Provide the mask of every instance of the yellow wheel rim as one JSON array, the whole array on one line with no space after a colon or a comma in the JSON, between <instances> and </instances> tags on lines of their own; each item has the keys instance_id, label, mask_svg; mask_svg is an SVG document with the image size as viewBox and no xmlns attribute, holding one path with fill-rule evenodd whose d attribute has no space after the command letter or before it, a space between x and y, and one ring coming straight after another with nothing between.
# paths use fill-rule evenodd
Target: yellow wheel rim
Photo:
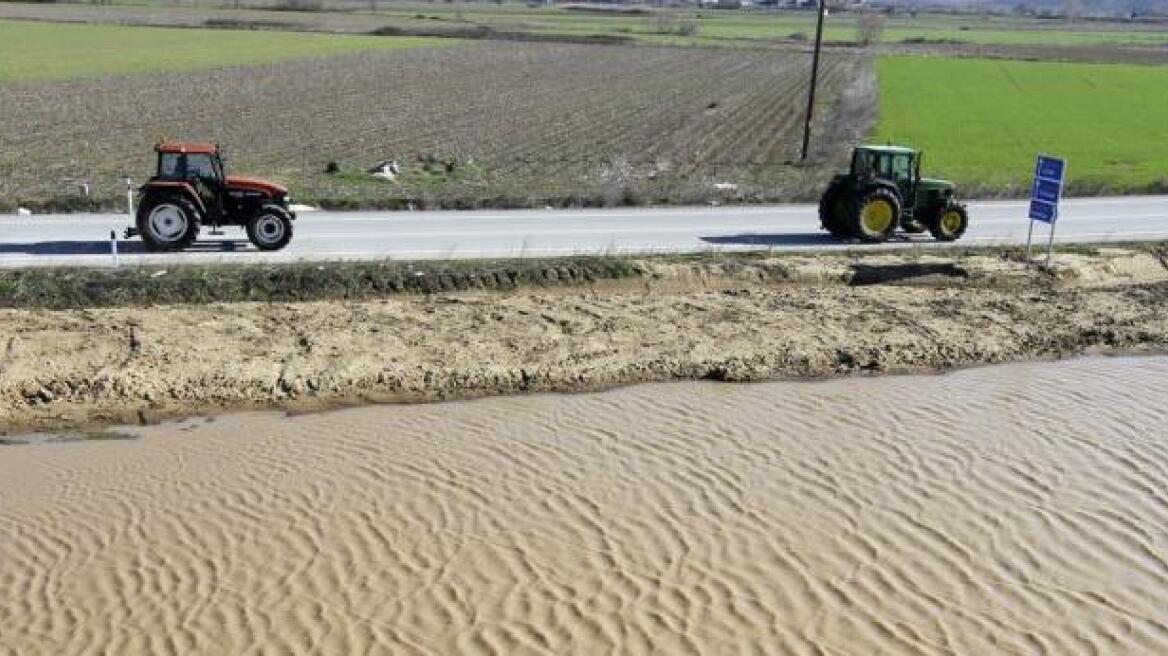
<instances>
[{"instance_id":1,"label":"yellow wheel rim","mask_svg":"<svg viewBox=\"0 0 1168 656\"><path fill-rule=\"evenodd\" d=\"M879 199L869 202L863 209L861 215L862 228L869 234L882 234L890 228L894 219L892 205L886 200Z\"/></svg>"},{"instance_id":2,"label":"yellow wheel rim","mask_svg":"<svg viewBox=\"0 0 1168 656\"><path fill-rule=\"evenodd\" d=\"M947 234L954 234L961 228L962 218L960 214L957 210L949 210L942 216L941 223L942 230Z\"/></svg>"}]
</instances>

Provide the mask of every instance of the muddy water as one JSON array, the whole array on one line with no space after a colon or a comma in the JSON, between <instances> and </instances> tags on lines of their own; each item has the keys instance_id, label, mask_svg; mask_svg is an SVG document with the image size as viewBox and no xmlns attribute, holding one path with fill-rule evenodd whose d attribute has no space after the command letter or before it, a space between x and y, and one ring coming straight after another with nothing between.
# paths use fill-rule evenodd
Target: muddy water
<instances>
[{"instance_id":1,"label":"muddy water","mask_svg":"<svg viewBox=\"0 0 1168 656\"><path fill-rule=\"evenodd\" d=\"M593 395L524 397L412 407L373 407L300 417L247 414L139 430L133 440L0 447L0 653L420 653L443 654L599 653L982 654L1168 654L1168 358L1095 359L977 369L941 376L752 385L696 384L649 385Z\"/></svg>"}]
</instances>

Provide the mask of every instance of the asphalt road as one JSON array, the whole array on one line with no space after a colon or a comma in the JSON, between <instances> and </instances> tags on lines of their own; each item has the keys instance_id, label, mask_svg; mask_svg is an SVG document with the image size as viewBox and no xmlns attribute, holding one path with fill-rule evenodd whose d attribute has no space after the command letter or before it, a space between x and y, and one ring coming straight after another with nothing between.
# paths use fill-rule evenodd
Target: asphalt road
<instances>
[{"instance_id":1,"label":"asphalt road","mask_svg":"<svg viewBox=\"0 0 1168 656\"><path fill-rule=\"evenodd\" d=\"M139 240L119 240L120 263L220 262L367 259L410 259L524 257L582 254L636 254L722 250L809 250L858 247L835 242L818 229L816 207L808 205L723 207L629 208L595 210L536 210L449 212L303 212L295 224L295 236L288 248L276 253L259 253L248 243L242 229L228 228L224 236L203 235L192 249L182 253L148 254ZM0 216L0 266L66 265L110 265L110 230L120 231L130 223L126 215L78 215ZM1055 243L1154 240L1168 239L1168 195L1064 200ZM1025 243L1028 227L1026 203L1019 201L970 202L971 227L958 246ZM907 248L915 245L938 246L925 234L865 248ZM1047 233L1045 224L1035 223L1035 241L1044 246Z\"/></svg>"}]
</instances>

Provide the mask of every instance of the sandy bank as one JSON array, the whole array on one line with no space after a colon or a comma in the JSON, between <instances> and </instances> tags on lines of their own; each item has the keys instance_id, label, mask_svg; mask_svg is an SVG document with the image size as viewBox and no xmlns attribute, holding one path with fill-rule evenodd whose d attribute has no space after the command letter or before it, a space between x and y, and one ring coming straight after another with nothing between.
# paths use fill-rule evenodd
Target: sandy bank
<instances>
[{"instance_id":1,"label":"sandy bank","mask_svg":"<svg viewBox=\"0 0 1168 656\"><path fill-rule=\"evenodd\" d=\"M868 372L931 371L976 364L1061 356L1093 349L1159 351L1168 348L1168 272L1157 254L1114 251L1096 255L1061 255L1053 277L999 257L969 256L956 259L894 255L848 258L717 259L643 262L637 278L549 288L404 295L355 302L249 303L71 310L0 310L0 424L7 430L52 429L244 408L314 409L351 402L435 400L532 391L579 391L636 382L687 379L748 380L825 377Z\"/></svg>"}]
</instances>

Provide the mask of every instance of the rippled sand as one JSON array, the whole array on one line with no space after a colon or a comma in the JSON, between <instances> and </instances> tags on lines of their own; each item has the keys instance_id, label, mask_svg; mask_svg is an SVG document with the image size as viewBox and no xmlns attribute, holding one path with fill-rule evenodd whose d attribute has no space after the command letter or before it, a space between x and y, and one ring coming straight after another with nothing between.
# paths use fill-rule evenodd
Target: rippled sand
<instances>
[{"instance_id":1,"label":"rippled sand","mask_svg":"<svg viewBox=\"0 0 1168 656\"><path fill-rule=\"evenodd\" d=\"M1094 359L969 370L945 376L859 379L819 383L649 385L592 395L519 397L424 406L372 407L299 417L246 414L135 431L142 439L0 447L0 654L271 652L485 654L553 653L1028 654L1161 654L1168 646L1168 358Z\"/></svg>"}]
</instances>

